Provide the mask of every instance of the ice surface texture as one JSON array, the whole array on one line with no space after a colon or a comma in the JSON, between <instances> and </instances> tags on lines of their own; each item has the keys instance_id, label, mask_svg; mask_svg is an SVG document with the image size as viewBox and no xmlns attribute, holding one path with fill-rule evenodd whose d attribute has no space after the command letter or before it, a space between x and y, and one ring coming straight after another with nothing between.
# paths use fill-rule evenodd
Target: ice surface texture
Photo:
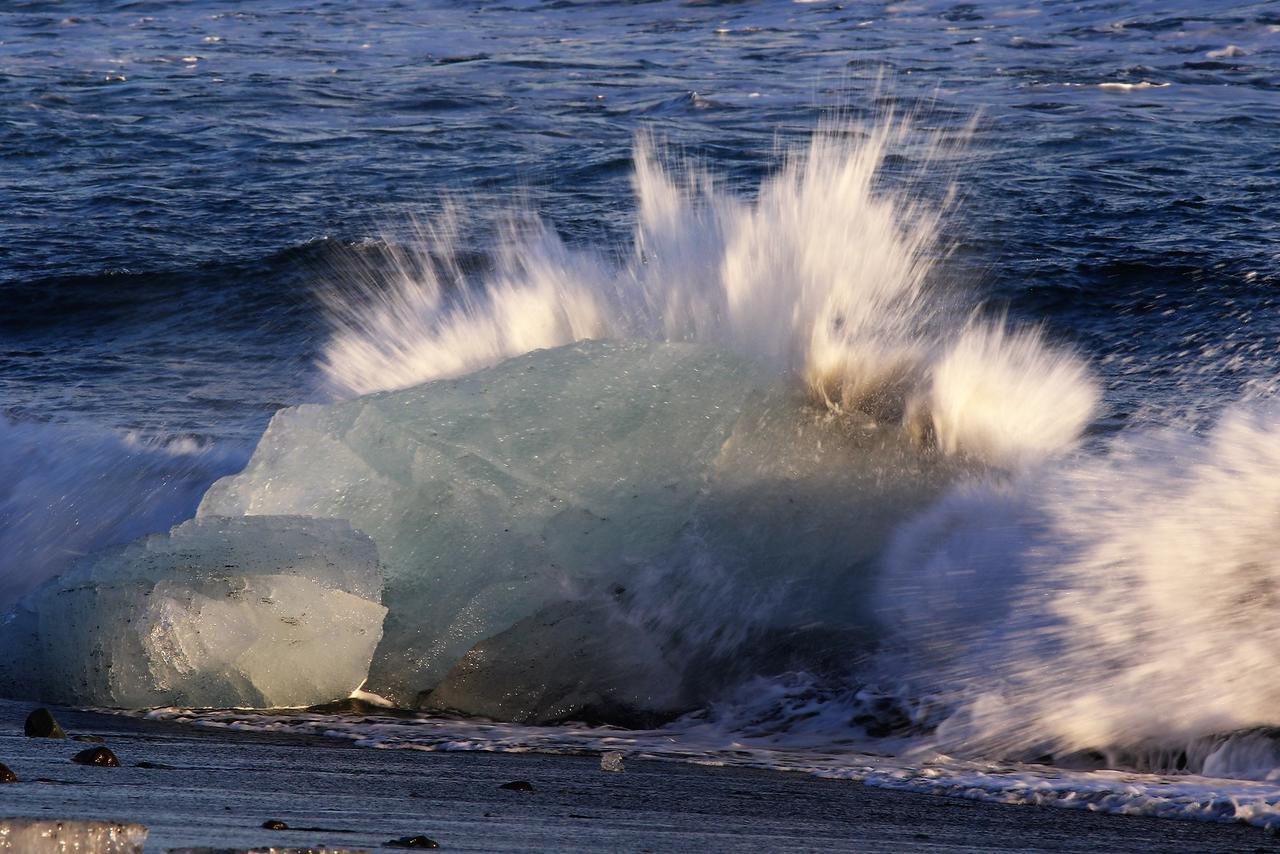
<instances>
[{"instance_id":1,"label":"ice surface texture","mask_svg":"<svg viewBox=\"0 0 1280 854\"><path fill-rule=\"evenodd\" d=\"M62 854L67 851L82 854L142 854L148 833L147 828L139 824L86 820L20 818L0 818L0 852L14 852L18 854Z\"/></svg>"},{"instance_id":2,"label":"ice surface texture","mask_svg":"<svg viewBox=\"0 0 1280 854\"><path fill-rule=\"evenodd\" d=\"M199 514L294 514L345 519L375 540L387 574L386 601L391 609L370 680L370 687L404 701L437 682L472 645L530 615L549 601L574 597L581 582L619 573L626 564L650 560L669 547L689 518L690 510L753 385L746 367L730 357L695 347L592 342L536 353L460 379L446 380L327 407L304 406L277 414L244 473L218 482L206 495Z\"/></svg>"},{"instance_id":3,"label":"ice surface texture","mask_svg":"<svg viewBox=\"0 0 1280 854\"><path fill-rule=\"evenodd\" d=\"M647 682L676 680L685 661L740 642L750 624L821 624L843 632L855 625L867 567L895 521L937 492L947 466L922 453L900 429L856 428L807 407L788 390L736 357L694 345L594 341L528 354L479 373L329 406L304 406L277 413L245 472L215 483L201 504L200 515L289 514L344 519L375 540L386 574L387 623L367 687L405 704L439 683L474 645L509 629L513 632L477 651L449 684L449 707L522 719L542 719L551 709L629 703L640 686L623 689L616 675L575 673L575 660L600 671L620 662ZM579 691L585 699L534 709L500 696L508 687L477 691L477 667L503 675L536 664L544 671L522 674L521 684L597 682ZM566 622L563 611L528 620L545 607L567 601L592 602L593 614ZM629 646L628 652L559 648L554 637L575 645L592 634ZM662 709L686 701L674 682L649 692ZM495 668L492 654L517 647L530 654ZM635 636L642 631L657 637L650 656Z\"/></svg>"},{"instance_id":4,"label":"ice surface texture","mask_svg":"<svg viewBox=\"0 0 1280 854\"><path fill-rule=\"evenodd\" d=\"M381 574L374 544L341 520L280 517L223 518L206 516L157 535L82 558L70 571L33 592L0 625L0 645L7 653L0 663L0 690L11 696L36 696L47 701L134 708L166 705L263 707L310 704L345 697L362 683L382 627Z\"/></svg>"}]
</instances>

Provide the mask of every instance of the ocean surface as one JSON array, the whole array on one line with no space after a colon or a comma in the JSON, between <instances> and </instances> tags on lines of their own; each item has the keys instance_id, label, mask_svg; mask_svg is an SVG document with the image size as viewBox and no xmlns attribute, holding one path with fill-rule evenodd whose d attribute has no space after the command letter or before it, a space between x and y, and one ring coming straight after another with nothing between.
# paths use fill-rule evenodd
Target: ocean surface
<instances>
[{"instance_id":1,"label":"ocean surface","mask_svg":"<svg viewBox=\"0 0 1280 854\"><path fill-rule=\"evenodd\" d=\"M845 684L799 672L742 685L702 711L656 730L515 726L454 720L156 711L213 725L322 731L383 748L594 750L789 769L980 798L1280 826L1280 689L1272 678L1280 658L1280 411L1274 403L1280 360L1280 6L1273 2L788 3L82 2L13 0L0 16L0 611L93 550L164 530L192 516L209 485L242 469L275 411L461 375L530 350L598 336L696 341L758 359L842 409L868 408L854 363L892 374L904 358L923 377L941 450L964 451L1007 474L966 483L900 524L876 596L894 624L891 659Z\"/></svg>"}]
</instances>

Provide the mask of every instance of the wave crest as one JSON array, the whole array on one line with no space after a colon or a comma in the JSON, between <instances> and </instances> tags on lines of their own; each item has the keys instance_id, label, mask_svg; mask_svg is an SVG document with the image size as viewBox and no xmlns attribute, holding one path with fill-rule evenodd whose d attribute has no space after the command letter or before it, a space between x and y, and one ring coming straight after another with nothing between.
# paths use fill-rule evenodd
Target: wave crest
<instances>
[{"instance_id":1,"label":"wave crest","mask_svg":"<svg viewBox=\"0 0 1280 854\"><path fill-rule=\"evenodd\" d=\"M954 192L929 205L920 180L947 146L937 137L918 138L907 123L889 116L869 129L835 125L816 132L807 149L790 153L750 198L733 192L706 171L690 165L672 169L652 137L637 139L633 183L639 215L632 248L618 264L604 260L611 254L567 247L547 225L526 210L506 213L489 273L475 277L460 262L459 213L455 207L433 224L416 224L411 244L388 243L381 273L370 264L359 268L328 299L334 332L322 360L323 372L336 395L351 396L462 375L532 350L603 337L694 342L733 350L805 385L816 402L835 412L886 423L900 422L923 437L933 435L946 453L968 453L1000 466L1020 466L1069 447L1092 416L1098 397L1094 381L1080 358L1049 346L1039 331L1010 329L1005 322L964 323L976 306L970 293L945 285L936 265L948 252L938 228ZM895 190L884 177L887 158L901 150L917 150L921 173Z\"/></svg>"},{"instance_id":2,"label":"wave crest","mask_svg":"<svg viewBox=\"0 0 1280 854\"><path fill-rule=\"evenodd\" d=\"M939 728L939 738L952 748L1033 756L1151 744L1166 746L1273 723L1280 692L1272 675L1280 661L1280 567L1274 518L1280 502L1280 424L1274 413L1240 406L1225 413L1207 438L1171 432L1137 432L1114 441L1105 455L1073 459L1012 479L964 485L898 532L886 564L877 609L906 658L887 667L945 695L956 714Z\"/></svg>"}]
</instances>

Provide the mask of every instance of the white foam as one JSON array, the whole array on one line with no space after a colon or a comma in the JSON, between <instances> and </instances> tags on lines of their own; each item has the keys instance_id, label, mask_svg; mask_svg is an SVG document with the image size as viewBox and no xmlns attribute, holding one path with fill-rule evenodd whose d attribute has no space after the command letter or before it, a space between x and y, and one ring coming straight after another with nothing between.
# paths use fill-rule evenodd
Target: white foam
<instances>
[{"instance_id":1,"label":"white foam","mask_svg":"<svg viewBox=\"0 0 1280 854\"><path fill-rule=\"evenodd\" d=\"M1048 807L1210 822L1239 822L1280 830L1280 785L1191 775L1162 775L1117 771L1077 771L1027 763L967 760L932 751L896 756L885 755L883 742L861 742L848 724L848 707L838 705L825 711L811 699L795 718L799 726L788 733L769 729L778 723L759 707L724 720L699 714L655 730L627 730L571 724L553 727L533 727L484 721L424 717L416 719L368 716L345 718L316 714L266 715L238 712L192 712L176 708L149 711L148 718L247 731L312 734L344 739L364 747L429 751L537 752L583 754L622 753L632 760L652 759L805 773L885 788L963 798L982 802ZM756 685L769 701L769 685Z\"/></svg>"},{"instance_id":2,"label":"white foam","mask_svg":"<svg viewBox=\"0 0 1280 854\"><path fill-rule=\"evenodd\" d=\"M1172 84L1166 83L1156 83L1149 81L1141 81L1137 83L1117 82L1105 82L1098 84L1098 88L1103 91L1124 92L1142 91L1151 89L1162 88L1166 88Z\"/></svg>"},{"instance_id":3,"label":"white foam","mask_svg":"<svg viewBox=\"0 0 1280 854\"><path fill-rule=\"evenodd\" d=\"M1206 57L1211 59L1234 58L1242 57L1248 55L1249 51L1232 43L1222 48L1209 51L1206 53Z\"/></svg>"},{"instance_id":4,"label":"white foam","mask_svg":"<svg viewBox=\"0 0 1280 854\"><path fill-rule=\"evenodd\" d=\"M1044 345L1039 331L1032 329L1010 331L1002 324L972 323L932 367L924 405L940 447L949 453L967 453L1010 468L1018 468L1069 449L1088 424L1100 397L1083 361L1070 352L1051 350Z\"/></svg>"},{"instance_id":5,"label":"white foam","mask_svg":"<svg viewBox=\"0 0 1280 854\"><path fill-rule=\"evenodd\" d=\"M193 515L204 490L218 477L240 468L244 461L243 450L204 445L188 437L176 437L167 441L114 432L90 425L18 423L0 418L0 610L64 569L77 558L96 549L127 542L145 534L161 531Z\"/></svg>"},{"instance_id":6,"label":"white foam","mask_svg":"<svg viewBox=\"0 0 1280 854\"><path fill-rule=\"evenodd\" d=\"M937 693L956 712L936 733L944 748L986 755L1027 755L1189 745L1218 734L1274 723L1280 692L1274 674L1280 665L1280 564L1275 516L1280 504L1280 422L1274 411L1238 407L1227 412L1206 438L1175 432L1136 432L1114 442L1105 455L1055 464L1016 478L962 487L899 533L882 581L879 610L901 652L886 659L885 670ZM1223 754L1208 764L1220 773L1241 764Z\"/></svg>"},{"instance_id":7,"label":"white foam","mask_svg":"<svg viewBox=\"0 0 1280 854\"><path fill-rule=\"evenodd\" d=\"M332 387L343 396L410 387L425 381L468 374L519 354L587 338L603 337L611 332L600 297L589 286L601 278L586 256L568 251L554 233L535 221L532 226L518 227L515 219L500 233L496 273L481 286L471 286L457 261L458 243L456 214L452 212L434 223L414 223L415 247L388 241L386 262L392 271L387 281L355 281L358 299L349 288L326 294L334 331L320 364ZM343 272L358 278L373 271L356 269Z\"/></svg>"},{"instance_id":8,"label":"white foam","mask_svg":"<svg viewBox=\"0 0 1280 854\"><path fill-rule=\"evenodd\" d=\"M1001 324L965 327L973 299L944 285L935 263L946 253L937 229L951 194L931 206L914 180L889 189L883 167L889 154L903 152L917 159L924 175L948 148L890 115L872 127L832 126L816 132L807 148L785 156L778 171L762 181L752 199L726 189L715 177L694 167L669 168L653 140L643 135L636 141L634 185L638 210L633 252L619 264L606 264L600 255L568 248L531 213L512 215L499 237L493 273L476 281L457 261L460 243L457 211L428 226L417 226L413 244L390 243L384 261L390 275L360 268L330 298L334 332L322 362L334 392L347 396L466 374L520 353L593 337L641 338L702 343L737 351L795 379L832 410L891 421L902 419L912 399L917 417L933 402L950 409L933 420L947 450L980 455L1001 466L1067 448L1091 415L1097 392L1079 359L1054 351L1033 331L1005 330ZM957 413L962 402L971 407L998 401L998 411ZM1051 416L1036 410L1048 395L1062 400ZM1028 393L1047 374L1053 382L1037 394ZM974 392L1005 384L1005 395Z\"/></svg>"}]
</instances>

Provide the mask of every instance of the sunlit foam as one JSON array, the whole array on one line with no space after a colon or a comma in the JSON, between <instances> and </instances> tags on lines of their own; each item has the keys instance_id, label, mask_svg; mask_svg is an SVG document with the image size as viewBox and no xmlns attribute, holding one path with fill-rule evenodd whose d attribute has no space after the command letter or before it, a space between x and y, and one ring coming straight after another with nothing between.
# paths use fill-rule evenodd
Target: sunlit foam
<instances>
[{"instance_id":1,"label":"sunlit foam","mask_svg":"<svg viewBox=\"0 0 1280 854\"><path fill-rule=\"evenodd\" d=\"M606 261L611 253L569 248L532 213L512 212L498 231L492 269L478 278L462 268L457 210L415 230L412 242L390 242L380 270L360 266L329 297L333 333L321 364L329 385L338 396L351 396L465 374L531 350L599 337L692 341L735 350L796 379L822 407L882 422L904 422L948 453L973 455L996 465L1016 467L1069 448L1092 416L1098 393L1081 359L1048 346L1040 332L966 323L975 301L961 289L947 287L937 264L947 254L938 230L953 193L931 205L916 180L892 188L884 175L887 155L910 149L926 172L945 144L890 116L872 127L830 126L816 132L806 149L791 152L750 197L728 189L711 174L693 166L671 169L651 136L637 138L633 180L638 216L632 249L619 264Z\"/></svg>"},{"instance_id":2,"label":"sunlit foam","mask_svg":"<svg viewBox=\"0 0 1280 854\"><path fill-rule=\"evenodd\" d=\"M1240 406L1225 413L1208 436L1137 431L1116 440L1105 454L1060 462L1019 477L963 486L898 533L881 582L878 610L902 659L888 656L888 670L946 695L955 711L938 735L952 749L1031 755L1154 744L1163 746L1276 722L1280 689L1273 675L1280 662L1280 564L1275 521L1280 504L1280 430L1275 411Z\"/></svg>"}]
</instances>

